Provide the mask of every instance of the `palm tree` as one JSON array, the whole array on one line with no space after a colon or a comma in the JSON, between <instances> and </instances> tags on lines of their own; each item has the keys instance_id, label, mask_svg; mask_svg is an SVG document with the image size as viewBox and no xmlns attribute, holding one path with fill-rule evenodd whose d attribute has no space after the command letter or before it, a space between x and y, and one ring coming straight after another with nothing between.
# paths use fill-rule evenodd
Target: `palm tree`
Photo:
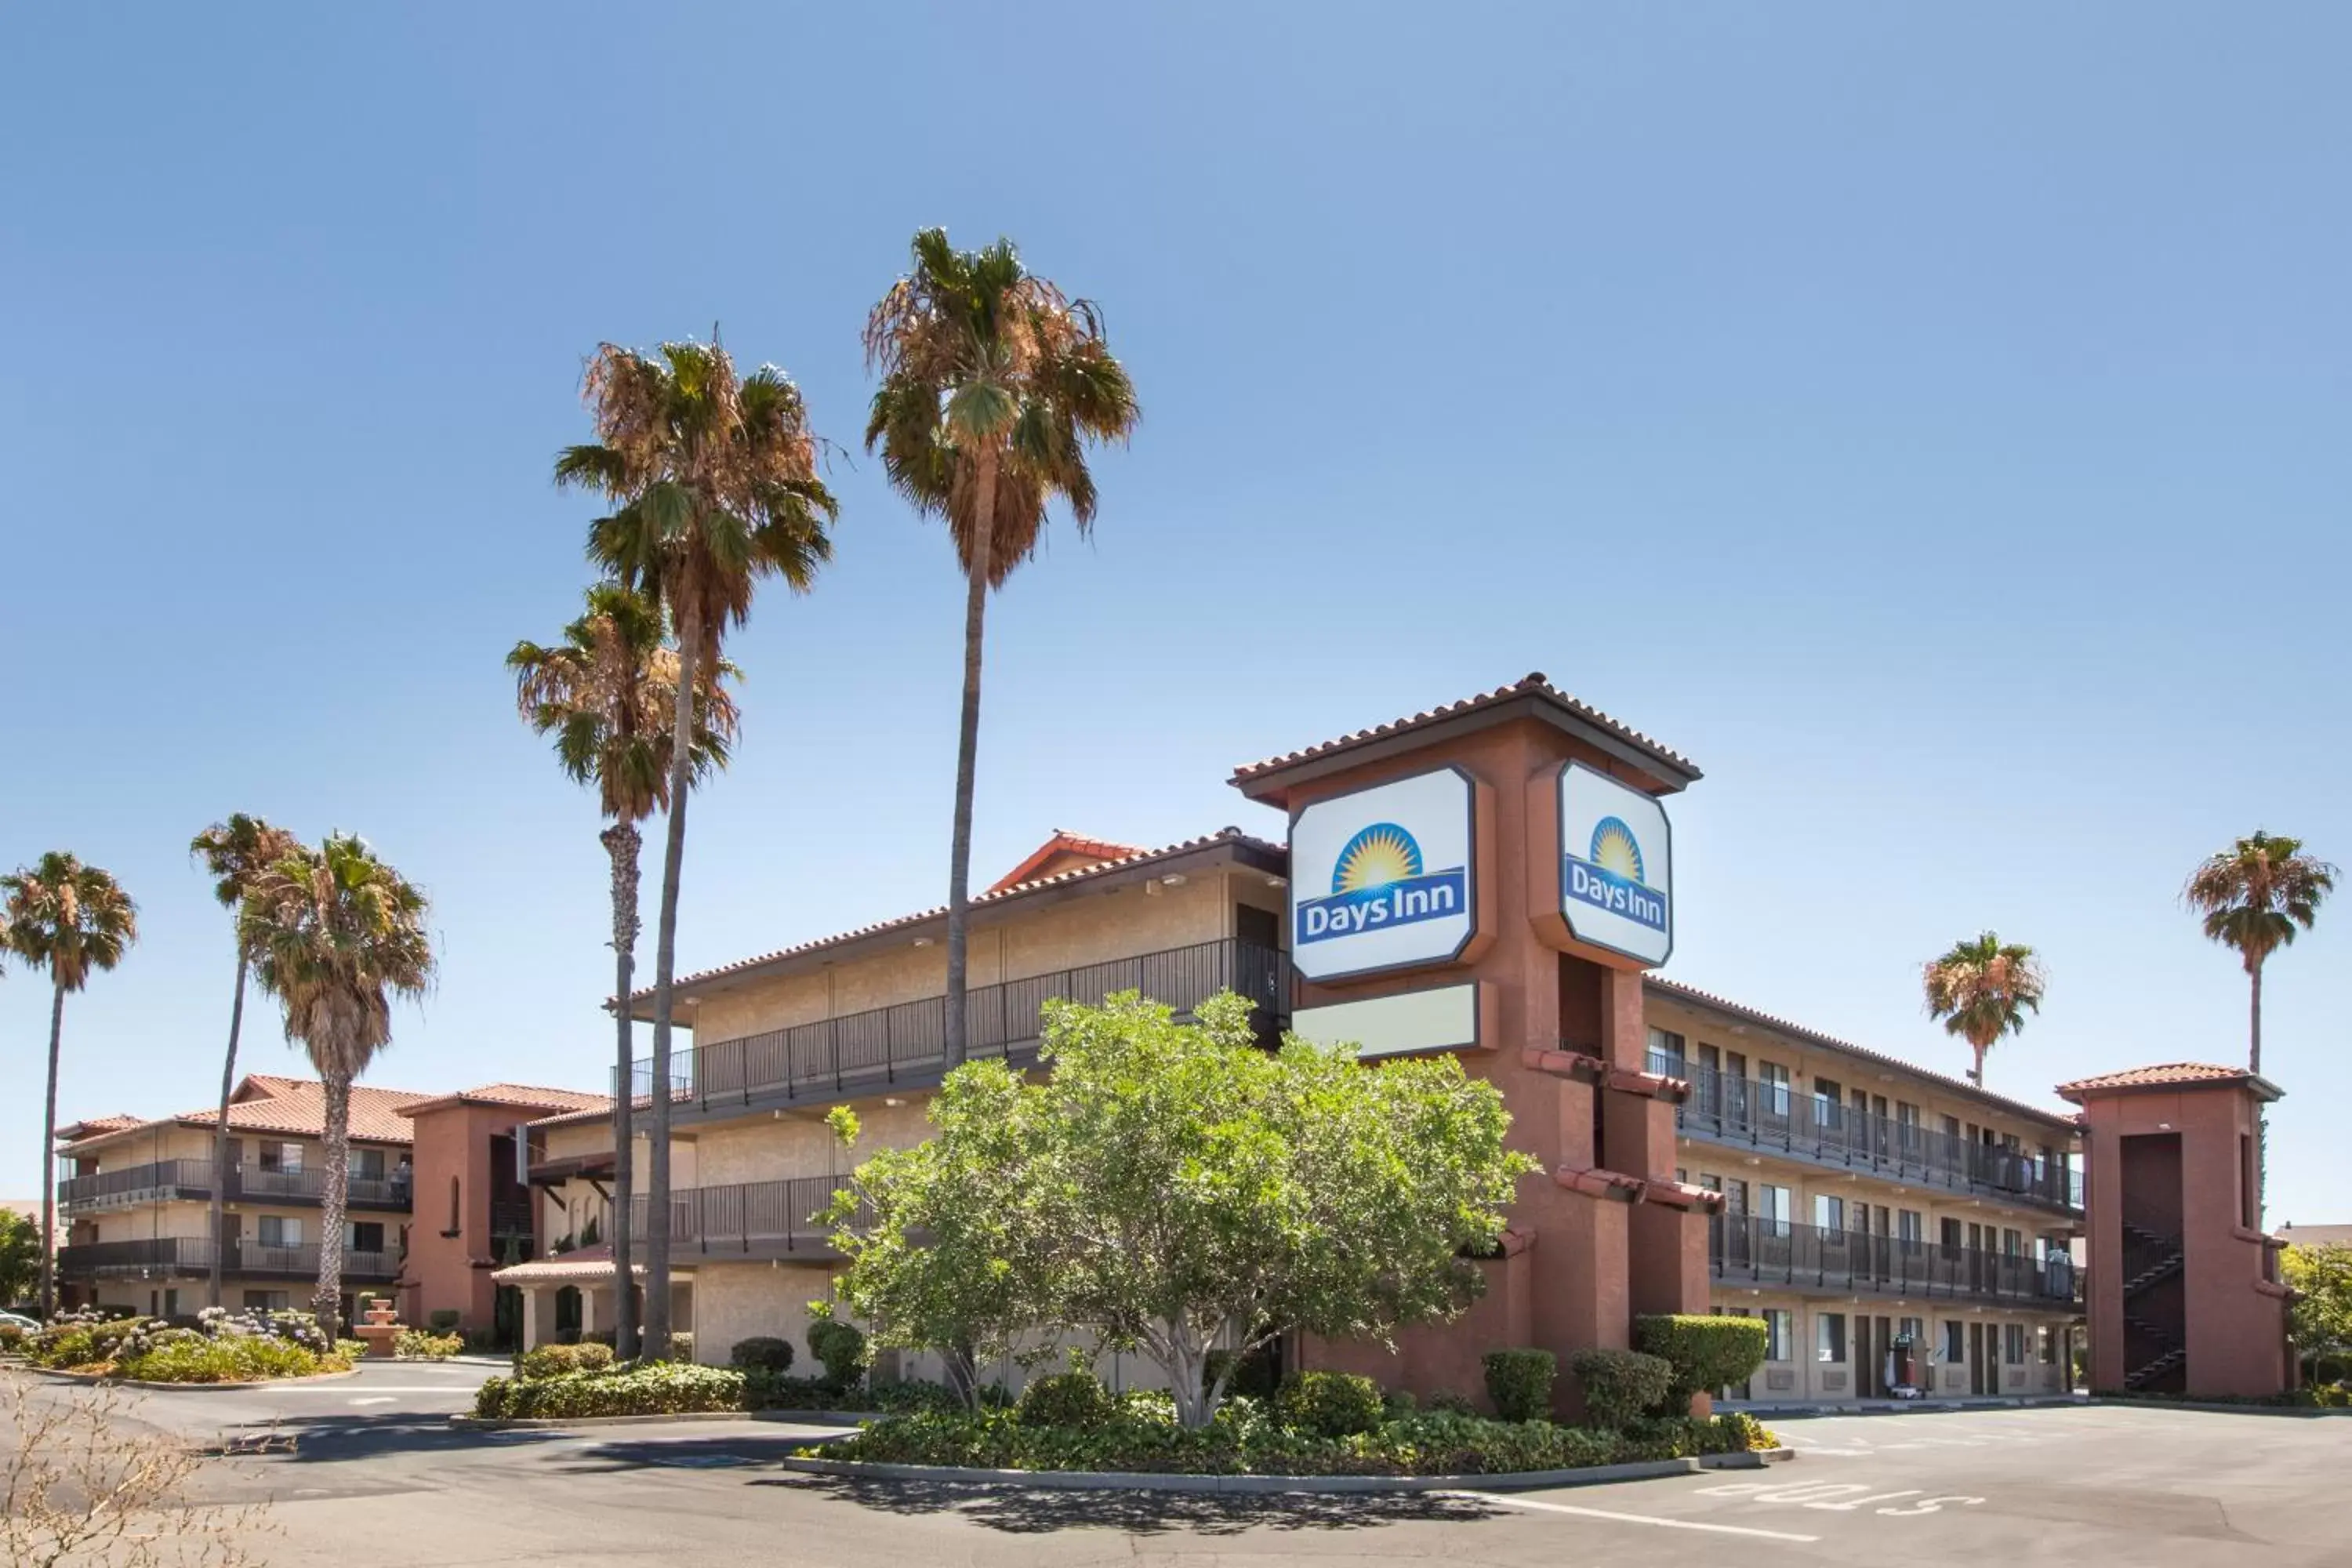
<instances>
[{"instance_id":1,"label":"palm tree","mask_svg":"<svg viewBox=\"0 0 2352 1568\"><path fill-rule=\"evenodd\" d=\"M615 503L615 510L592 524L589 555L622 582L667 608L677 635L678 669L673 690L668 800L657 929L652 1048L645 1336L648 1354L666 1358L669 1348L671 1048L676 932L689 776L693 766L693 694L706 686L699 671L718 666L725 630L744 621L761 578L780 576L793 592L805 592L832 551L828 529L838 507L815 473L816 446L798 388L779 369L766 365L741 378L723 347L689 342L666 343L653 355L604 343L589 363L583 389L599 439L563 450L554 467L558 485L586 487Z\"/></svg>"},{"instance_id":2,"label":"palm tree","mask_svg":"<svg viewBox=\"0 0 2352 1568\"><path fill-rule=\"evenodd\" d=\"M45 1321L55 1311L55 1203L54 1151L63 1005L67 993L82 991L92 971L112 971L137 938L137 906L107 871L84 865L69 852L50 851L33 865L0 879L0 894L5 894L5 931L0 931L0 942L35 969L46 967L53 988L43 1131L42 1224L38 1310Z\"/></svg>"},{"instance_id":3,"label":"palm tree","mask_svg":"<svg viewBox=\"0 0 2352 1568\"><path fill-rule=\"evenodd\" d=\"M1062 497L1082 537L1091 531L1097 495L1085 453L1089 443L1128 437L1140 416L1131 380L1107 346L1098 309L1087 300L1069 300L1053 282L1028 273L1007 238L977 252L953 250L942 228L914 236L911 268L872 310L862 338L869 368L882 372L865 435L867 449L880 451L890 483L921 513L944 519L966 581L963 669L948 907L945 1057L950 1068L968 1056L966 991L969 871L986 595L1037 552L1049 499Z\"/></svg>"},{"instance_id":4,"label":"palm tree","mask_svg":"<svg viewBox=\"0 0 2352 1568\"><path fill-rule=\"evenodd\" d=\"M519 641L506 661L516 676L518 709L537 733L552 736L560 764L569 778L597 788L603 815L612 821L600 836L610 858L617 1037L614 1106L614 1237L616 1343L624 1359L635 1354L637 1310L632 1281L634 1168L633 967L639 921L640 821L669 802L672 711L679 659L666 640L659 606L616 583L606 582L587 590L587 613L569 624L555 647ZM697 781L726 764L738 725L737 710L719 680L737 672L723 658L697 696L692 774Z\"/></svg>"},{"instance_id":5,"label":"palm tree","mask_svg":"<svg viewBox=\"0 0 2352 1568\"><path fill-rule=\"evenodd\" d=\"M215 897L224 908L237 910L261 871L299 847L295 836L259 818L238 812L202 831L191 842L190 852L215 879ZM214 1142L214 1176L210 1205L210 1230L214 1244L208 1287L208 1306L222 1305L225 1267L225 1204L229 1168L229 1100L235 1080L250 955L240 931L237 934L236 981Z\"/></svg>"},{"instance_id":6,"label":"palm tree","mask_svg":"<svg viewBox=\"0 0 2352 1568\"><path fill-rule=\"evenodd\" d=\"M2021 1034L2027 1011L2038 1012L2046 988L2046 973L2031 946L2001 942L1996 934L1987 931L1972 940L1961 942L1923 968L1927 1009L1932 1017L1942 1020L1948 1034L1967 1039L1975 1052L1969 1081L1982 1088L1986 1053L2003 1033Z\"/></svg>"},{"instance_id":7,"label":"palm tree","mask_svg":"<svg viewBox=\"0 0 2352 1568\"><path fill-rule=\"evenodd\" d=\"M422 997L433 975L434 955L425 925L425 896L355 836L334 832L315 850L300 847L258 873L242 905L239 931L257 981L284 1007L286 1037L303 1045L322 1088L325 1171L319 1268L313 1308L331 1341L338 1332L349 1172L350 1087L390 1039L390 1000Z\"/></svg>"},{"instance_id":8,"label":"palm tree","mask_svg":"<svg viewBox=\"0 0 2352 1568\"><path fill-rule=\"evenodd\" d=\"M2263 965L2272 952L2293 942L2298 931L2313 929L2320 904L2333 889L2338 868L2305 852L2300 839L2258 832L2201 863L2184 888L2184 902L2202 915L2204 935L2238 952L2251 984L2249 1072L2259 1075L2262 1069L2262 992Z\"/></svg>"}]
</instances>

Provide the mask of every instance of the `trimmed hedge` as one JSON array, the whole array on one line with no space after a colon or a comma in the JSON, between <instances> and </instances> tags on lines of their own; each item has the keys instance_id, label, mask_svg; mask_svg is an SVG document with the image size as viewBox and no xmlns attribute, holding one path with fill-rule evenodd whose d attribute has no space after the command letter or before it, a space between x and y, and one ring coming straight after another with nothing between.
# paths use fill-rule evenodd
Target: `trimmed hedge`
<instances>
[{"instance_id":1,"label":"trimmed hedge","mask_svg":"<svg viewBox=\"0 0 2352 1568\"><path fill-rule=\"evenodd\" d=\"M465 1341L461 1335L454 1333L436 1333L411 1328L402 1330L394 1338L394 1355L397 1360L444 1360L456 1356L465 1349Z\"/></svg>"},{"instance_id":2,"label":"trimmed hedge","mask_svg":"<svg viewBox=\"0 0 2352 1568\"><path fill-rule=\"evenodd\" d=\"M755 1370L781 1374L788 1372L794 1359L793 1346L789 1340L772 1336L753 1336L737 1342L729 1352L731 1366L748 1372Z\"/></svg>"},{"instance_id":3,"label":"trimmed hedge","mask_svg":"<svg viewBox=\"0 0 2352 1568\"><path fill-rule=\"evenodd\" d=\"M1025 1426L1088 1429L1109 1419L1117 1407L1110 1393L1091 1371L1075 1370L1042 1377L1028 1384L1015 1403L1015 1417Z\"/></svg>"},{"instance_id":4,"label":"trimmed hedge","mask_svg":"<svg viewBox=\"0 0 2352 1568\"><path fill-rule=\"evenodd\" d=\"M1582 1388L1587 1415L1592 1425L1613 1431L1625 1430L1642 1416L1664 1402L1674 1383L1675 1368L1666 1359L1635 1351L1594 1347L1577 1352L1570 1363Z\"/></svg>"},{"instance_id":5,"label":"trimmed hedge","mask_svg":"<svg viewBox=\"0 0 2352 1568\"><path fill-rule=\"evenodd\" d=\"M1274 1402L1275 1414L1284 1426L1326 1438L1342 1438L1370 1432L1381 1425L1383 1416L1382 1397L1378 1384L1369 1376L1326 1371L1308 1371L1284 1384Z\"/></svg>"},{"instance_id":6,"label":"trimmed hedge","mask_svg":"<svg viewBox=\"0 0 2352 1568\"><path fill-rule=\"evenodd\" d=\"M346 1368L341 1358L323 1358L306 1347L280 1339L249 1336L207 1339L193 1331L165 1331L172 1335L140 1354L128 1356L115 1363L118 1375L132 1380L168 1383L204 1384L299 1377Z\"/></svg>"},{"instance_id":7,"label":"trimmed hedge","mask_svg":"<svg viewBox=\"0 0 2352 1568\"><path fill-rule=\"evenodd\" d=\"M866 1384L856 1384L844 1390L824 1377L798 1377L756 1369L744 1369L745 1388L744 1402L746 1410L861 1411L876 1407Z\"/></svg>"},{"instance_id":8,"label":"trimmed hedge","mask_svg":"<svg viewBox=\"0 0 2352 1568\"><path fill-rule=\"evenodd\" d=\"M596 1373L572 1373L535 1379L490 1378L478 1391L474 1415L487 1418L569 1417L672 1414L743 1409L746 1377L739 1371L678 1363L654 1363Z\"/></svg>"},{"instance_id":9,"label":"trimmed hedge","mask_svg":"<svg viewBox=\"0 0 2352 1568\"><path fill-rule=\"evenodd\" d=\"M806 1333L811 1356L824 1367L826 1378L837 1387L847 1388L863 1375L866 1355L866 1336L852 1324L825 1316L812 1321Z\"/></svg>"},{"instance_id":10,"label":"trimmed hedge","mask_svg":"<svg viewBox=\"0 0 2352 1568\"><path fill-rule=\"evenodd\" d=\"M1702 1314L1643 1315L1633 1321L1635 1348L1671 1363L1675 1374L1664 1401L1664 1414L1684 1414L1696 1394L1747 1383L1764 1362L1768 1347L1768 1333L1762 1319Z\"/></svg>"},{"instance_id":11,"label":"trimmed hedge","mask_svg":"<svg viewBox=\"0 0 2352 1568\"><path fill-rule=\"evenodd\" d=\"M1327 1438L1279 1426L1258 1401L1229 1404L1207 1427L1185 1430L1165 1416L1125 1405L1110 1419L1087 1429L1034 1426L1003 1413L920 1413L887 1417L836 1443L799 1450L803 1456L875 1462L1038 1470L1119 1470L1152 1473L1329 1475L1465 1475L1509 1473L1718 1453L1776 1446L1771 1435L1743 1415L1709 1419L1647 1422L1626 1433L1600 1432L1538 1422L1513 1423L1446 1414L1419 1413L1344 1438Z\"/></svg>"},{"instance_id":12,"label":"trimmed hedge","mask_svg":"<svg viewBox=\"0 0 2352 1568\"><path fill-rule=\"evenodd\" d=\"M1557 1373L1557 1357L1549 1351L1530 1348L1497 1350L1486 1352L1482 1360L1487 1394L1498 1416L1505 1421L1520 1422L1548 1419L1551 1409L1553 1386Z\"/></svg>"},{"instance_id":13,"label":"trimmed hedge","mask_svg":"<svg viewBox=\"0 0 2352 1568\"><path fill-rule=\"evenodd\" d=\"M520 1381L536 1381L574 1374L599 1375L611 1372L616 1363L613 1347L593 1340L572 1344L542 1344L517 1357L514 1375Z\"/></svg>"}]
</instances>

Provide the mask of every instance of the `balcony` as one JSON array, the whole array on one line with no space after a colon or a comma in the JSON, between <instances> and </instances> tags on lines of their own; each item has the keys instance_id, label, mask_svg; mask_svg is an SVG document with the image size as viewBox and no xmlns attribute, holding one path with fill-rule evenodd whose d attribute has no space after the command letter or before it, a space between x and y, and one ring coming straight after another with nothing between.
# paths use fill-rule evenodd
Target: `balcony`
<instances>
[{"instance_id":1,"label":"balcony","mask_svg":"<svg viewBox=\"0 0 2352 1568\"><path fill-rule=\"evenodd\" d=\"M214 1245L206 1238L181 1237L74 1244L59 1248L58 1270L66 1278L208 1278L214 1255ZM269 1246L247 1237L236 1241L226 1272L235 1278L316 1279L320 1248L316 1244ZM399 1255L390 1251L345 1250L341 1270L346 1280L393 1280L399 1272Z\"/></svg>"},{"instance_id":2,"label":"balcony","mask_svg":"<svg viewBox=\"0 0 2352 1568\"><path fill-rule=\"evenodd\" d=\"M1692 1140L1769 1152L1838 1170L1867 1172L1897 1182L2031 1204L2080 1218L2083 1204L2081 1173L2064 1154L2047 1161L2038 1153L1986 1144L1797 1091L1788 1085L1726 1075L1654 1049L1646 1058L1649 1071L1689 1082L1691 1097L1677 1109L1677 1131Z\"/></svg>"},{"instance_id":3,"label":"balcony","mask_svg":"<svg viewBox=\"0 0 2352 1568\"><path fill-rule=\"evenodd\" d=\"M845 1177L816 1176L677 1190L670 1195L672 1262L787 1259L832 1260L841 1256L831 1241L832 1226L811 1217L828 1208ZM633 1200L633 1234L642 1240L649 1210L645 1194Z\"/></svg>"},{"instance_id":4,"label":"balcony","mask_svg":"<svg viewBox=\"0 0 2352 1568\"><path fill-rule=\"evenodd\" d=\"M780 1104L827 1101L896 1088L936 1085L944 1071L945 997L938 996L674 1052L671 1080L674 1121L701 1121ZM1232 990L1258 1003L1264 1028L1277 1029L1287 1018L1286 956L1282 952L1237 940L1223 940L1055 972L968 992L969 1056L1026 1065L1036 1058L1043 1004L1057 997L1096 1002L1115 992L1133 989L1183 1014L1222 990ZM651 1095L651 1060L639 1059L635 1068L635 1093Z\"/></svg>"},{"instance_id":5,"label":"balcony","mask_svg":"<svg viewBox=\"0 0 2352 1568\"><path fill-rule=\"evenodd\" d=\"M1870 1294L1916 1300L1951 1300L2070 1310L2079 1306L2073 1260L2061 1253L2038 1262L2034 1258L1746 1216L1719 1215L1709 1221L1710 1276L1726 1282L1828 1295Z\"/></svg>"},{"instance_id":6,"label":"balcony","mask_svg":"<svg viewBox=\"0 0 2352 1568\"><path fill-rule=\"evenodd\" d=\"M215 1170L209 1159L175 1159L67 1178L58 1184L59 1208L68 1214L89 1214L179 1199L209 1201ZM232 1164L225 1201L315 1207L321 1202L324 1186L323 1168L267 1169ZM353 1174L348 1180L347 1206L352 1209L408 1211L411 1189L405 1179Z\"/></svg>"}]
</instances>

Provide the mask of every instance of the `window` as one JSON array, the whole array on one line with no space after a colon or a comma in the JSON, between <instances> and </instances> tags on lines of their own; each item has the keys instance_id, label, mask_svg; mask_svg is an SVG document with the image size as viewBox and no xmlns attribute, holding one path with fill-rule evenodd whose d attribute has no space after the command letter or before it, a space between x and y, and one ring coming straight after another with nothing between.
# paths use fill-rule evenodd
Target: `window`
<instances>
[{"instance_id":1,"label":"window","mask_svg":"<svg viewBox=\"0 0 2352 1568\"><path fill-rule=\"evenodd\" d=\"M1962 1222L1955 1218L1946 1217L1939 1222L1940 1242L1945 1252L1948 1257L1958 1258L1962 1247Z\"/></svg>"},{"instance_id":2,"label":"window","mask_svg":"<svg viewBox=\"0 0 2352 1568\"><path fill-rule=\"evenodd\" d=\"M1952 1363L1965 1363L1965 1326L1961 1321L1947 1319L1943 1323L1943 1361Z\"/></svg>"},{"instance_id":3,"label":"window","mask_svg":"<svg viewBox=\"0 0 2352 1568\"><path fill-rule=\"evenodd\" d=\"M302 1147L299 1143L264 1142L259 1146L259 1168L266 1172L299 1173L303 1167Z\"/></svg>"},{"instance_id":4,"label":"window","mask_svg":"<svg viewBox=\"0 0 2352 1568\"><path fill-rule=\"evenodd\" d=\"M1685 1037L1677 1033L1653 1027L1648 1030L1648 1049L1651 1059L1650 1070L1678 1078L1686 1077Z\"/></svg>"},{"instance_id":5,"label":"window","mask_svg":"<svg viewBox=\"0 0 2352 1568\"><path fill-rule=\"evenodd\" d=\"M2239 1140L2239 1187L2242 1226L2248 1230L2259 1229L2258 1180L2252 1138L2242 1133Z\"/></svg>"},{"instance_id":6,"label":"window","mask_svg":"<svg viewBox=\"0 0 2352 1568\"><path fill-rule=\"evenodd\" d=\"M1791 1311L1779 1309L1764 1309L1762 1315L1768 1331L1767 1361L1784 1362L1793 1360L1793 1323Z\"/></svg>"},{"instance_id":7,"label":"window","mask_svg":"<svg viewBox=\"0 0 2352 1568\"><path fill-rule=\"evenodd\" d=\"M1759 1062L1757 1067L1759 1110L1765 1114L1784 1117L1789 1114L1790 1107L1790 1074L1786 1067L1772 1062Z\"/></svg>"},{"instance_id":8,"label":"window","mask_svg":"<svg viewBox=\"0 0 2352 1568\"><path fill-rule=\"evenodd\" d=\"M371 1181L382 1181L386 1174L385 1152L379 1148L357 1148L350 1152L350 1173L352 1178Z\"/></svg>"},{"instance_id":9,"label":"window","mask_svg":"<svg viewBox=\"0 0 2352 1568\"><path fill-rule=\"evenodd\" d=\"M2054 1327L2044 1325L2037 1329L2039 1359L2042 1364L2054 1364L2057 1359L2057 1331Z\"/></svg>"},{"instance_id":10,"label":"window","mask_svg":"<svg viewBox=\"0 0 2352 1568\"><path fill-rule=\"evenodd\" d=\"M273 1247L300 1246L300 1220L297 1217L265 1215L257 1219L257 1237L261 1246Z\"/></svg>"},{"instance_id":11,"label":"window","mask_svg":"<svg viewBox=\"0 0 2352 1568\"><path fill-rule=\"evenodd\" d=\"M243 1292L243 1307L250 1310L279 1311L288 1310L289 1303L289 1292L283 1290L260 1290L247 1289Z\"/></svg>"},{"instance_id":12,"label":"window","mask_svg":"<svg viewBox=\"0 0 2352 1568\"><path fill-rule=\"evenodd\" d=\"M1846 1359L1846 1317L1841 1313L1818 1313L1816 1317L1817 1333L1817 1359L1822 1363L1843 1363Z\"/></svg>"},{"instance_id":13,"label":"window","mask_svg":"<svg viewBox=\"0 0 2352 1568\"><path fill-rule=\"evenodd\" d=\"M380 1253L384 1250L384 1225L380 1222L352 1222L347 1225L347 1247L352 1252L365 1253Z\"/></svg>"},{"instance_id":14,"label":"window","mask_svg":"<svg viewBox=\"0 0 2352 1568\"><path fill-rule=\"evenodd\" d=\"M1677 1184L1687 1185L1689 1179L1686 1168L1676 1167L1675 1173L1675 1178Z\"/></svg>"},{"instance_id":15,"label":"window","mask_svg":"<svg viewBox=\"0 0 2352 1568\"><path fill-rule=\"evenodd\" d=\"M1843 1128L1843 1087L1837 1080L1818 1076L1814 1078L1811 1113L1815 1126L1826 1130L1837 1131Z\"/></svg>"},{"instance_id":16,"label":"window","mask_svg":"<svg viewBox=\"0 0 2352 1568\"><path fill-rule=\"evenodd\" d=\"M1924 1320L1914 1317L1906 1317L1899 1321L1898 1330L1901 1337L1908 1340L1914 1347L1924 1346L1927 1332Z\"/></svg>"},{"instance_id":17,"label":"window","mask_svg":"<svg viewBox=\"0 0 2352 1568\"><path fill-rule=\"evenodd\" d=\"M1758 1215L1764 1223L1763 1229L1766 1234L1786 1235L1793 1210L1793 1193L1790 1187L1763 1184L1759 1188L1759 1207Z\"/></svg>"},{"instance_id":18,"label":"window","mask_svg":"<svg viewBox=\"0 0 2352 1568\"><path fill-rule=\"evenodd\" d=\"M2022 1257L2025 1251L2022 1234L2015 1228L2004 1228L2002 1232L2002 1250L2005 1257L2012 1258Z\"/></svg>"},{"instance_id":19,"label":"window","mask_svg":"<svg viewBox=\"0 0 2352 1568\"><path fill-rule=\"evenodd\" d=\"M1918 1211L1906 1209L1898 1211L1896 1217L1898 1239L1907 1246L1916 1246L1924 1241L1924 1215Z\"/></svg>"},{"instance_id":20,"label":"window","mask_svg":"<svg viewBox=\"0 0 2352 1568\"><path fill-rule=\"evenodd\" d=\"M1814 1225L1823 1230L1841 1231L1845 1228L1845 1203L1842 1197L1816 1194L1813 1206Z\"/></svg>"},{"instance_id":21,"label":"window","mask_svg":"<svg viewBox=\"0 0 2352 1568\"><path fill-rule=\"evenodd\" d=\"M461 1233L461 1195L460 1178L453 1174L449 1181L448 1216L445 1236L455 1237Z\"/></svg>"},{"instance_id":22,"label":"window","mask_svg":"<svg viewBox=\"0 0 2352 1568\"><path fill-rule=\"evenodd\" d=\"M2024 1364L2026 1357L2026 1337L2024 1326L2016 1322L2003 1325L2003 1360L2007 1365L2019 1366Z\"/></svg>"}]
</instances>

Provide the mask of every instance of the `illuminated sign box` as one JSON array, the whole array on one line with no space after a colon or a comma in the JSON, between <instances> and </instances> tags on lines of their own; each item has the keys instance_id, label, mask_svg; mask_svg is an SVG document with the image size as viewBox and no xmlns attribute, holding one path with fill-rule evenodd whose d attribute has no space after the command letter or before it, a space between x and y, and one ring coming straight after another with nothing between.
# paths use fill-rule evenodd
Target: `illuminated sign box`
<instances>
[{"instance_id":1,"label":"illuminated sign box","mask_svg":"<svg viewBox=\"0 0 2352 1568\"><path fill-rule=\"evenodd\" d=\"M1475 933L1474 791L1467 773L1445 767L1315 803L1300 811L1291 826L1290 922L1293 963L1304 979L1319 982L1450 962L1461 954Z\"/></svg>"}]
</instances>

